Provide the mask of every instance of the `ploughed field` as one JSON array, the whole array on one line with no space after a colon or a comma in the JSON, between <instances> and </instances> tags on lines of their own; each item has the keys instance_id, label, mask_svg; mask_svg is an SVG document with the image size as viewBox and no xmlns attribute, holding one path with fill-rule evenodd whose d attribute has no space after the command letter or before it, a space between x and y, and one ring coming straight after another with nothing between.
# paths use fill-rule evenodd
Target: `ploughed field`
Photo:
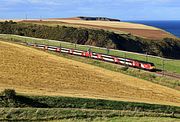
<instances>
[{"instance_id":1,"label":"ploughed field","mask_svg":"<svg viewBox=\"0 0 180 122\"><path fill-rule=\"evenodd\" d=\"M166 87L162 86L140 79L134 77L111 71L105 69L75 61L57 56L29 47L24 46L11 43L5 42L0 41L0 58L1 56L0 65L0 90L4 90L6 88L11 88L15 89L19 93L24 93L34 95L50 95L78 97L89 98L98 98L114 100L132 101L141 102L163 104L173 105L180 106L180 92Z\"/></svg>"},{"instance_id":2,"label":"ploughed field","mask_svg":"<svg viewBox=\"0 0 180 122\"><path fill-rule=\"evenodd\" d=\"M26 21L23 22L29 22L43 24L54 25L61 24L73 26L78 27L85 27L92 28L103 29L117 32L124 33L131 33L131 34L146 38L151 39L162 39L167 37L174 38L175 38L175 36L165 31L158 28L141 24L138 24L126 22L121 22L103 21L90 21L80 20L71 18L69 19L46 19L42 21L34 20L33 22L32 20Z\"/></svg>"}]
</instances>

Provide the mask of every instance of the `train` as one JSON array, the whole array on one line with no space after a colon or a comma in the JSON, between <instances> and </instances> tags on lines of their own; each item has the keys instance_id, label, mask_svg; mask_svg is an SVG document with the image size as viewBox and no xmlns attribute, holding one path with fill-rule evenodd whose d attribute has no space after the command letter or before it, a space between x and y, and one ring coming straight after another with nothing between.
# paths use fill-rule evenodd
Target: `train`
<instances>
[{"instance_id":1,"label":"train","mask_svg":"<svg viewBox=\"0 0 180 122\"><path fill-rule=\"evenodd\" d=\"M110 55L104 54L93 52L89 50L90 51L81 51L83 50L72 49L60 47L53 46L41 44L27 43L28 46L32 46L38 48L46 50L53 51L61 53L65 53L78 56L86 57L98 60L109 62L121 65L125 65L125 66L137 68L150 71L154 71L156 69L154 64L150 62L148 62L137 60L132 59L128 58L119 57Z\"/></svg>"}]
</instances>

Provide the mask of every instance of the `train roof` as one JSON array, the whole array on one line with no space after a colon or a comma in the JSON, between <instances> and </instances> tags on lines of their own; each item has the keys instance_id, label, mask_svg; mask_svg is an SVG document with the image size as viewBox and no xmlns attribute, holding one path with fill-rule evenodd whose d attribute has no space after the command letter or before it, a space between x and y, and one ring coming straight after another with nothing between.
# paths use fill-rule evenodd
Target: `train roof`
<instances>
[{"instance_id":1,"label":"train roof","mask_svg":"<svg viewBox=\"0 0 180 122\"><path fill-rule=\"evenodd\" d=\"M143 63L147 63L153 65L155 65L153 63L145 61L143 61L135 59L128 58L117 56L104 54L103 53L91 52L97 54L105 55L109 56L114 57L125 59L136 61ZM58 47L49 45L48 47L53 48L60 48ZM41 46L43 45L41 44L37 44ZM78 51L82 51L83 50L78 50ZM65 47L64 49L66 49ZM69 49L71 49L70 47ZM77 51L77 49L75 50ZM44 46L45 46L45 45L44 44ZM68 49L68 48L67 47L67 49ZM73 48L73 50L74 50L74 49Z\"/></svg>"}]
</instances>

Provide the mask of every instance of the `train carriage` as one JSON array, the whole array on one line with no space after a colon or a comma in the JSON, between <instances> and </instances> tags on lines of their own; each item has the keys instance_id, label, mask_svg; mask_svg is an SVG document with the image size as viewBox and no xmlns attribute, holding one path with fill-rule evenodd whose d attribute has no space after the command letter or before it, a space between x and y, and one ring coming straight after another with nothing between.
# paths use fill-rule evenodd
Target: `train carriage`
<instances>
[{"instance_id":1,"label":"train carriage","mask_svg":"<svg viewBox=\"0 0 180 122\"><path fill-rule=\"evenodd\" d=\"M127 58L112 56L113 55L109 55L98 53L93 52L89 51L84 51L71 49L65 48L61 48L54 46L50 46L41 44L37 44L27 43L27 45L36 47L42 49L53 51L59 52L66 53L70 54L75 55L86 57L92 58L94 59L101 60L109 62L118 64L125 65L132 67L138 68L146 70L153 71L155 68L154 64L150 62L148 62L137 60Z\"/></svg>"}]
</instances>

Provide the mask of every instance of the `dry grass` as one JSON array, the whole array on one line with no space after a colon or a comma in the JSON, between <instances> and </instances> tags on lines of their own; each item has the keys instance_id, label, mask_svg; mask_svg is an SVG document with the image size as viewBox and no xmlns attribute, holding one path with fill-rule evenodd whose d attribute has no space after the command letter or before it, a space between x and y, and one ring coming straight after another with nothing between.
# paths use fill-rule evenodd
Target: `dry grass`
<instances>
[{"instance_id":1,"label":"dry grass","mask_svg":"<svg viewBox=\"0 0 180 122\"><path fill-rule=\"evenodd\" d=\"M147 26L142 24L137 24L125 22L121 22L105 21L92 21L76 20L66 20L62 19L58 21L69 23L72 24L82 24L91 25L102 26L107 27L120 28L124 28L139 29L144 29L157 30L161 30L159 29L151 26Z\"/></svg>"},{"instance_id":2,"label":"dry grass","mask_svg":"<svg viewBox=\"0 0 180 122\"><path fill-rule=\"evenodd\" d=\"M162 39L168 37L172 38L176 38L175 36L161 29L154 27L141 24L138 24L126 22L122 22L104 21L90 21L78 20L74 18L75 19L70 19L66 18L68 19L46 19L42 21L34 20L22 21L25 22L40 24L50 25L52 26L57 25L61 25L77 27L89 28L98 29L102 29L116 32L117 33L130 33L134 35L139 36L150 39Z\"/></svg>"},{"instance_id":3,"label":"dry grass","mask_svg":"<svg viewBox=\"0 0 180 122\"><path fill-rule=\"evenodd\" d=\"M58 95L89 98L101 98L115 100L134 101L152 103L167 104L172 105L176 105L180 106L180 92L175 90L146 81L122 74L111 71L106 70L101 68L67 59L53 55L47 53L42 51L37 50L19 45L0 41L0 58L1 56L0 65L0 90L7 88L14 88L17 92L38 95Z\"/></svg>"},{"instance_id":4,"label":"dry grass","mask_svg":"<svg viewBox=\"0 0 180 122\"><path fill-rule=\"evenodd\" d=\"M81 25L92 26L101 28L105 29L109 29L112 30L110 29L117 31L126 32L130 33L134 35L140 36L151 39L161 39L166 37L170 37L174 38L176 37L169 33L168 33L163 30L152 26L148 26L146 25L133 23L125 22L121 22L99 21L91 21L75 20L62 20L64 19L58 21L65 22L71 24L77 25L75 24Z\"/></svg>"}]
</instances>

